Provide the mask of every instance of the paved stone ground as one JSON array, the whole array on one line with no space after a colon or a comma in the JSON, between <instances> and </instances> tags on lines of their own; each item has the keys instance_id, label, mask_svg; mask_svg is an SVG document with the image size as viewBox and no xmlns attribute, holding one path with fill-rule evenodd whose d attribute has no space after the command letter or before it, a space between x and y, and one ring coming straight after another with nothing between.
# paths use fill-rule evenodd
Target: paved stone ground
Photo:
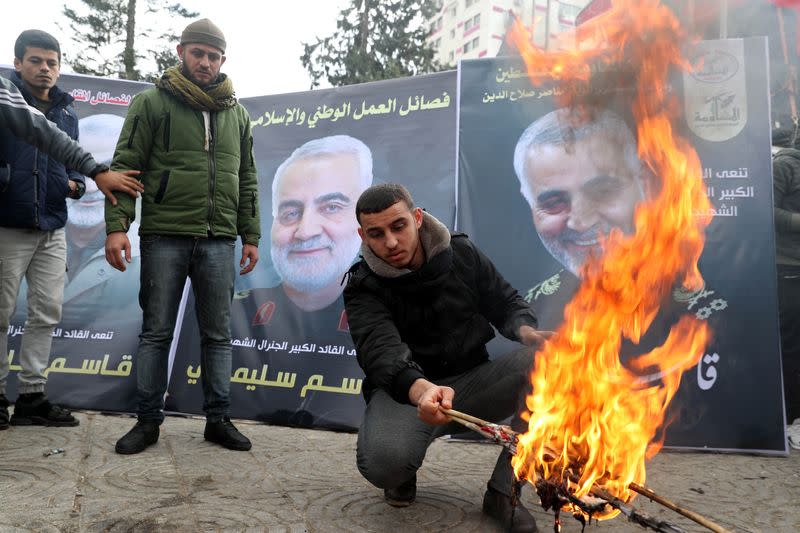
<instances>
[{"instance_id":1,"label":"paved stone ground","mask_svg":"<svg viewBox=\"0 0 800 533\"><path fill-rule=\"evenodd\" d=\"M440 440L434 443L419 474L417 503L407 509L395 509L383 503L382 493L363 480L355 468L355 434L302 430L242 422L237 425L255 442L251 452L232 452L203 441L204 420L169 416L162 428L162 437L156 445L136 456L118 456L113 451L115 440L133 426L132 418L78 412L81 425L75 428L17 428L0 432L0 532L203 532L207 531L326 532L497 532L480 514L483 489L499 449L493 445ZM736 532L800 532L800 453L794 451L787 459L714 454L662 453L648 465L648 484L656 491ZM694 532L707 531L675 513L640 498L633 502L638 508ZM586 527L587 532L639 532L644 530L620 517ZM523 500L535 512L541 531L552 531L553 516L534 504L535 493L526 488ZM580 524L567 516L562 531L569 533L581 532ZM61 447L65 452L48 456L43 453Z\"/></svg>"}]
</instances>

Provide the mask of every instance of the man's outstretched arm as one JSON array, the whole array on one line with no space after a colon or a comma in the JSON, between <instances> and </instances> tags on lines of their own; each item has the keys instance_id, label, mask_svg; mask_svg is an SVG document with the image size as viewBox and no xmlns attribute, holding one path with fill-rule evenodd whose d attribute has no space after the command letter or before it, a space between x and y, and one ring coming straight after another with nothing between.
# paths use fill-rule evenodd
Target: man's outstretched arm
<instances>
[{"instance_id":1,"label":"man's outstretched arm","mask_svg":"<svg viewBox=\"0 0 800 533\"><path fill-rule=\"evenodd\" d=\"M14 135L44 151L68 167L92 178L96 181L100 190L116 205L116 199L110 191L114 190L127 193L134 197L144 189L141 183L133 177L140 172L132 171L122 173L109 171L107 166L98 164L90 153L86 151L40 112L27 104L15 85L0 75L0 128L7 129Z\"/></svg>"}]
</instances>

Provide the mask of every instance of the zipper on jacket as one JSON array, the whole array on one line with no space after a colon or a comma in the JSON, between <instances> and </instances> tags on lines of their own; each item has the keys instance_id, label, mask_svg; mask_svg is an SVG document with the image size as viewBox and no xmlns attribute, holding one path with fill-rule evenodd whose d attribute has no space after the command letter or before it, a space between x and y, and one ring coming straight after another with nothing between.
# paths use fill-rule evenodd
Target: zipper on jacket
<instances>
[{"instance_id":1,"label":"zipper on jacket","mask_svg":"<svg viewBox=\"0 0 800 533\"><path fill-rule=\"evenodd\" d=\"M209 112L209 133L210 137L208 154L209 160L209 192L208 205L207 228L208 235L211 236L211 222L213 215L216 171L215 152L216 137L215 122L216 113Z\"/></svg>"},{"instance_id":2,"label":"zipper on jacket","mask_svg":"<svg viewBox=\"0 0 800 533\"><path fill-rule=\"evenodd\" d=\"M170 142L170 114L171 113L167 112L165 117L164 126L164 134L163 141L165 149L165 152L169 152Z\"/></svg>"},{"instance_id":3,"label":"zipper on jacket","mask_svg":"<svg viewBox=\"0 0 800 533\"><path fill-rule=\"evenodd\" d=\"M32 170L32 173L34 181L34 223L36 228L40 227L39 226L39 209L40 205L39 192L39 178L40 172L38 166L39 149L34 149L34 166Z\"/></svg>"},{"instance_id":4,"label":"zipper on jacket","mask_svg":"<svg viewBox=\"0 0 800 533\"><path fill-rule=\"evenodd\" d=\"M135 115L133 121L133 125L132 125L130 134L128 139L127 146L129 148L131 148L133 143L134 137L138 125L139 119L139 115Z\"/></svg>"},{"instance_id":5,"label":"zipper on jacket","mask_svg":"<svg viewBox=\"0 0 800 533\"><path fill-rule=\"evenodd\" d=\"M256 192L252 190L251 195L251 207L252 207L251 211L252 211L251 215L254 219L256 216Z\"/></svg>"}]
</instances>

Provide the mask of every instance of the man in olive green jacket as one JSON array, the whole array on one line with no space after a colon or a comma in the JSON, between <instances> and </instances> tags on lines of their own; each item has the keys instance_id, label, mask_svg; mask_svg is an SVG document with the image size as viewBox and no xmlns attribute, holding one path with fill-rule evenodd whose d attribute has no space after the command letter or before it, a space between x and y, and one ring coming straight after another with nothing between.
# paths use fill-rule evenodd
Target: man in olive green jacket
<instances>
[{"instance_id":1,"label":"man in olive green jacket","mask_svg":"<svg viewBox=\"0 0 800 533\"><path fill-rule=\"evenodd\" d=\"M205 439L233 450L249 450L252 443L231 424L229 395L231 367L230 309L235 275L234 243L238 235L243 243L240 275L250 272L257 262L260 230L256 175L249 115L235 99L231 80L218 71L225 60L225 39L219 28L206 18L186 26L177 49L182 64L167 70L153 88L136 95L131 104L118 142L112 167L122 169L142 169L145 192L142 197L140 228L141 267L139 300L144 314L136 360L138 401L136 426L116 443L117 453L136 454L157 441L163 418L164 396L167 386L168 356L186 276L192 280L201 339L202 384L206 417ZM132 258L127 232L135 216L134 202L121 200L116 207L106 203L106 260L121 272Z\"/></svg>"}]
</instances>

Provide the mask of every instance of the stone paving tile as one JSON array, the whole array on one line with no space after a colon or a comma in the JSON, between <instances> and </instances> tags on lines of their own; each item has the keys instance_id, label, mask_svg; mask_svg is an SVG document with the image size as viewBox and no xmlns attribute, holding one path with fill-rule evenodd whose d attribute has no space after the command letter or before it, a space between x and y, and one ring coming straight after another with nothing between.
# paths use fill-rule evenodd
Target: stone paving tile
<instances>
[{"instance_id":1,"label":"stone paving tile","mask_svg":"<svg viewBox=\"0 0 800 533\"><path fill-rule=\"evenodd\" d=\"M203 419L168 416L158 444L135 456L118 456L113 449L115 441L134 425L133 418L78 412L81 423L78 428L14 428L0 433L0 533L191 532L266 532L270 533L333 532L493 532L500 531L479 513L484 489L500 448L476 442L457 442L441 439L433 444L418 475L418 502L406 509L394 509L383 503L382 492L368 484L356 471L354 434L275 427L244 421L236 425L255 442L250 452L232 452L203 440ZM800 453L794 451L788 458L714 454L663 452L648 464L648 485L659 493L735 531L745 533L792 533L800 531ZM641 497L632 502L638 509L693 533L707 530L676 514ZM522 499L536 517L542 532L553 529L553 514L542 510L531 487L525 488ZM639 533L645 529L619 518L589 525L587 532ZM564 533L580 533L582 525L568 516L562 518ZM45 457L44 451L62 447L65 452Z\"/></svg>"}]
</instances>

